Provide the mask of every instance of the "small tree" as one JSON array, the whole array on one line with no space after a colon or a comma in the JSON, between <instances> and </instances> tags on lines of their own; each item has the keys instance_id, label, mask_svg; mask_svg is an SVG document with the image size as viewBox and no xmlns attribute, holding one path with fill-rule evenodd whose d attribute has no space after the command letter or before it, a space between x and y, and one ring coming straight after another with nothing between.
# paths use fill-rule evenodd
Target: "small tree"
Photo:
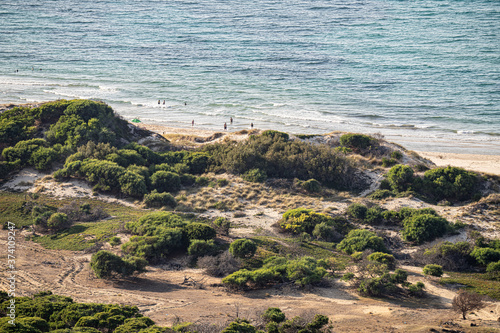
<instances>
[{"instance_id":1,"label":"small tree","mask_svg":"<svg viewBox=\"0 0 500 333\"><path fill-rule=\"evenodd\" d=\"M484 307L485 303L482 301L482 297L480 295L466 291L466 290L461 289L458 293L453 299L452 304L452 309L457 312L461 313L465 321L467 312L474 310L478 310Z\"/></svg>"}]
</instances>

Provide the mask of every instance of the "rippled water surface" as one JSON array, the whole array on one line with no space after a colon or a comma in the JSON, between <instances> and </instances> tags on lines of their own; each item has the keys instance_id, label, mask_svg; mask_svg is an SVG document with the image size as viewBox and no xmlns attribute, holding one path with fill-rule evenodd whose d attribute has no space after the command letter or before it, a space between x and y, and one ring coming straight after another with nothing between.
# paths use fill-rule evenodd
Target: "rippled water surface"
<instances>
[{"instance_id":1,"label":"rippled water surface","mask_svg":"<svg viewBox=\"0 0 500 333\"><path fill-rule=\"evenodd\" d=\"M244 2L221 0L134 1L130 0L82 1L17 0L0 2L0 103L55 100L61 98L91 98L105 101L125 117L174 126L189 126L194 118L198 127L220 129L230 116L236 120L229 130L248 128L252 121L257 128L270 128L296 133L323 133L336 130L381 133L389 139L414 149L500 154L500 2L495 1L293 0L259 0Z\"/></svg>"}]
</instances>

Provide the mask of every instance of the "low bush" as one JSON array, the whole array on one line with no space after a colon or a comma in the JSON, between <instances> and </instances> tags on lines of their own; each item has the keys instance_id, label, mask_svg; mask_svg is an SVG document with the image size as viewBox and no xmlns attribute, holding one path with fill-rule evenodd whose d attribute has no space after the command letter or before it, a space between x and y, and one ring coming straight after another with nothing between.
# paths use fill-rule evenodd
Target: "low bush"
<instances>
[{"instance_id":1,"label":"low bush","mask_svg":"<svg viewBox=\"0 0 500 333\"><path fill-rule=\"evenodd\" d=\"M301 187L305 189L308 192L312 193L316 193L320 191L321 189L321 183L314 179L310 179L301 183Z\"/></svg>"},{"instance_id":2,"label":"low bush","mask_svg":"<svg viewBox=\"0 0 500 333\"><path fill-rule=\"evenodd\" d=\"M216 251L216 247L213 240L203 240L195 239L193 240L192 240L187 250L187 253L192 256L196 257L210 255Z\"/></svg>"},{"instance_id":3,"label":"low bush","mask_svg":"<svg viewBox=\"0 0 500 333\"><path fill-rule=\"evenodd\" d=\"M442 266L435 264L428 264L423 268L423 272L425 275L429 275L437 277L440 277L444 274Z\"/></svg>"},{"instance_id":4,"label":"low bush","mask_svg":"<svg viewBox=\"0 0 500 333\"><path fill-rule=\"evenodd\" d=\"M160 192L177 192L180 188L181 180L178 174L173 172L165 171L156 171L151 177L151 183L153 188Z\"/></svg>"},{"instance_id":5,"label":"low bush","mask_svg":"<svg viewBox=\"0 0 500 333\"><path fill-rule=\"evenodd\" d=\"M255 253L257 249L257 245L252 241L247 239L239 239L234 241L230 244L229 251L233 256L240 258L248 258L252 257Z\"/></svg>"},{"instance_id":6,"label":"low bush","mask_svg":"<svg viewBox=\"0 0 500 333\"><path fill-rule=\"evenodd\" d=\"M396 265L396 263L395 259L393 255L381 252L375 252L371 254L366 258L370 261L379 262L379 263L387 265L388 270L389 269L394 269Z\"/></svg>"},{"instance_id":7,"label":"low bush","mask_svg":"<svg viewBox=\"0 0 500 333\"><path fill-rule=\"evenodd\" d=\"M357 203L354 203L347 207L347 214L352 217L357 219L361 219L361 220L365 219L367 212L368 208L365 206L361 204Z\"/></svg>"},{"instance_id":8,"label":"low bush","mask_svg":"<svg viewBox=\"0 0 500 333\"><path fill-rule=\"evenodd\" d=\"M488 273L495 273L500 272L500 261L496 261L498 262L490 262L487 267L486 270Z\"/></svg>"},{"instance_id":9,"label":"low bush","mask_svg":"<svg viewBox=\"0 0 500 333\"><path fill-rule=\"evenodd\" d=\"M331 226L340 228L344 228L347 222L341 223L339 221L324 214L317 213L310 209L299 208L295 209L291 209L284 213L282 219L277 223L281 228L287 231L290 231L296 234L300 234L304 232L308 233L312 233L317 224L324 223Z\"/></svg>"},{"instance_id":10,"label":"low bush","mask_svg":"<svg viewBox=\"0 0 500 333\"><path fill-rule=\"evenodd\" d=\"M90 266L98 278L105 279L109 278L116 274L124 276L128 276L139 268L129 262L125 261L121 258L114 254L108 251L102 250L92 255Z\"/></svg>"},{"instance_id":11,"label":"low bush","mask_svg":"<svg viewBox=\"0 0 500 333\"><path fill-rule=\"evenodd\" d=\"M348 254L369 249L380 252L387 252L387 249L382 238L378 236L374 233L370 231L362 229L356 229L350 231L346 237L337 245L337 249L342 251Z\"/></svg>"},{"instance_id":12,"label":"low bush","mask_svg":"<svg viewBox=\"0 0 500 333\"><path fill-rule=\"evenodd\" d=\"M250 182L254 182L258 183L265 182L267 179L267 175L265 171L258 169L252 169L243 174L243 179Z\"/></svg>"},{"instance_id":13,"label":"low bush","mask_svg":"<svg viewBox=\"0 0 500 333\"><path fill-rule=\"evenodd\" d=\"M442 266L444 270L453 271L465 271L470 270L475 263L475 259L470 256L474 246L468 242L459 242L455 243L447 242L441 242L433 247L424 251L420 259L423 264L436 264Z\"/></svg>"},{"instance_id":14,"label":"low bush","mask_svg":"<svg viewBox=\"0 0 500 333\"><path fill-rule=\"evenodd\" d=\"M353 133L347 133L349 134L345 134L340 137L340 144L346 147L348 147L354 150L361 150L366 149L370 146L372 142L372 138L366 135Z\"/></svg>"},{"instance_id":15,"label":"low bush","mask_svg":"<svg viewBox=\"0 0 500 333\"><path fill-rule=\"evenodd\" d=\"M405 240L418 244L435 239L435 238L443 236L446 232L449 224L446 219L434 215L428 214L423 214L406 218L403 222L403 226L402 235Z\"/></svg>"},{"instance_id":16,"label":"low bush","mask_svg":"<svg viewBox=\"0 0 500 333\"><path fill-rule=\"evenodd\" d=\"M477 247L471 252L471 256L475 259L477 263L483 266L487 266L489 264L500 260L500 250L498 250L491 248L481 248Z\"/></svg>"},{"instance_id":17,"label":"low bush","mask_svg":"<svg viewBox=\"0 0 500 333\"><path fill-rule=\"evenodd\" d=\"M70 224L70 222L67 215L63 213L53 213L48 219L46 224L48 229L49 229L53 231L58 231L64 229L69 228Z\"/></svg>"},{"instance_id":18,"label":"low bush","mask_svg":"<svg viewBox=\"0 0 500 333\"><path fill-rule=\"evenodd\" d=\"M209 240L215 238L216 234L216 230L207 224L194 222L187 224L184 228L184 230L188 238L188 239L193 240L193 239L202 240Z\"/></svg>"},{"instance_id":19,"label":"low bush","mask_svg":"<svg viewBox=\"0 0 500 333\"><path fill-rule=\"evenodd\" d=\"M274 284L280 282L293 282L299 286L305 286L319 282L326 275L326 270L322 267L318 261L313 258L305 257L295 260L287 260L284 258L268 258L262 268L252 271L244 269L227 276L221 281L227 286L236 289L245 289L250 287L259 288Z\"/></svg>"},{"instance_id":20,"label":"low bush","mask_svg":"<svg viewBox=\"0 0 500 333\"><path fill-rule=\"evenodd\" d=\"M399 192L410 190L412 185L413 185L414 179L413 169L411 167L404 165L400 164L395 166L390 169L387 175L387 179L392 189L393 190Z\"/></svg>"},{"instance_id":21,"label":"low bush","mask_svg":"<svg viewBox=\"0 0 500 333\"><path fill-rule=\"evenodd\" d=\"M167 206L172 208L176 208L177 203L175 199L171 194L166 192L160 193L155 189L156 190L154 190L148 194L144 195L144 203L148 208L155 207L163 207Z\"/></svg>"},{"instance_id":22,"label":"low bush","mask_svg":"<svg viewBox=\"0 0 500 333\"><path fill-rule=\"evenodd\" d=\"M218 232L219 232L223 235L228 235L231 226L231 222L226 218L222 217L217 217L213 222L216 227Z\"/></svg>"},{"instance_id":23,"label":"low bush","mask_svg":"<svg viewBox=\"0 0 500 333\"><path fill-rule=\"evenodd\" d=\"M425 172L424 177L424 181L425 191L434 197L435 201L448 200L470 200L477 192L477 188L479 184L479 178L475 173L467 171L461 168L448 166L444 168L436 168Z\"/></svg>"},{"instance_id":24,"label":"low bush","mask_svg":"<svg viewBox=\"0 0 500 333\"><path fill-rule=\"evenodd\" d=\"M371 199L377 200L381 200L390 197L394 197L395 195L396 194L392 191L387 189L379 189L370 194L369 197Z\"/></svg>"}]
</instances>

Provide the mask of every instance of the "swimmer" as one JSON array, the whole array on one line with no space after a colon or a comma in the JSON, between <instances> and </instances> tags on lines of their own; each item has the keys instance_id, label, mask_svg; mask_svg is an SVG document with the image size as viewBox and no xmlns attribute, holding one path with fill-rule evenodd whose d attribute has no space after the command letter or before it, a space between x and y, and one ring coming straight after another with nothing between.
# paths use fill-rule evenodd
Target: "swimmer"
<instances>
[{"instance_id":1,"label":"swimmer","mask_svg":"<svg viewBox=\"0 0 500 333\"><path fill-rule=\"evenodd\" d=\"M160 105L161 104L159 99L158 101L158 105Z\"/></svg>"},{"instance_id":2,"label":"swimmer","mask_svg":"<svg viewBox=\"0 0 500 333\"><path fill-rule=\"evenodd\" d=\"M163 105L165 105L165 100L163 100Z\"/></svg>"},{"instance_id":3,"label":"swimmer","mask_svg":"<svg viewBox=\"0 0 500 333\"><path fill-rule=\"evenodd\" d=\"M233 118L231 116L230 118L230 122L232 125L233 121Z\"/></svg>"},{"instance_id":4,"label":"swimmer","mask_svg":"<svg viewBox=\"0 0 500 333\"><path fill-rule=\"evenodd\" d=\"M227 130L227 123L224 123L224 130Z\"/></svg>"},{"instance_id":5,"label":"swimmer","mask_svg":"<svg viewBox=\"0 0 500 333\"><path fill-rule=\"evenodd\" d=\"M251 125L250 125L253 130L253 128L254 126L252 122Z\"/></svg>"}]
</instances>

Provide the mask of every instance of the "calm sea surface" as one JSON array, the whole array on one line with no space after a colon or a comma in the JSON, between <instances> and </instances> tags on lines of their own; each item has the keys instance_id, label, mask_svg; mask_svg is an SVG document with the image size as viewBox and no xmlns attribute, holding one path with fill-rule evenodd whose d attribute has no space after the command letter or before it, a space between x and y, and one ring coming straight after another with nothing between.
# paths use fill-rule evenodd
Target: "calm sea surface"
<instances>
[{"instance_id":1,"label":"calm sea surface","mask_svg":"<svg viewBox=\"0 0 500 333\"><path fill-rule=\"evenodd\" d=\"M500 1L473 0L469 1L321 0L258 0L239 2L224 0L91 0L14 0L0 0L0 103L42 101L70 98L90 98L105 101L128 120L138 116L143 122L189 127L193 118L199 128L221 129L231 116L236 120L229 130L247 129L252 121L257 128L276 129L293 133L324 133L336 130L384 134L387 139L417 150L472 153L500 154Z\"/></svg>"}]
</instances>

